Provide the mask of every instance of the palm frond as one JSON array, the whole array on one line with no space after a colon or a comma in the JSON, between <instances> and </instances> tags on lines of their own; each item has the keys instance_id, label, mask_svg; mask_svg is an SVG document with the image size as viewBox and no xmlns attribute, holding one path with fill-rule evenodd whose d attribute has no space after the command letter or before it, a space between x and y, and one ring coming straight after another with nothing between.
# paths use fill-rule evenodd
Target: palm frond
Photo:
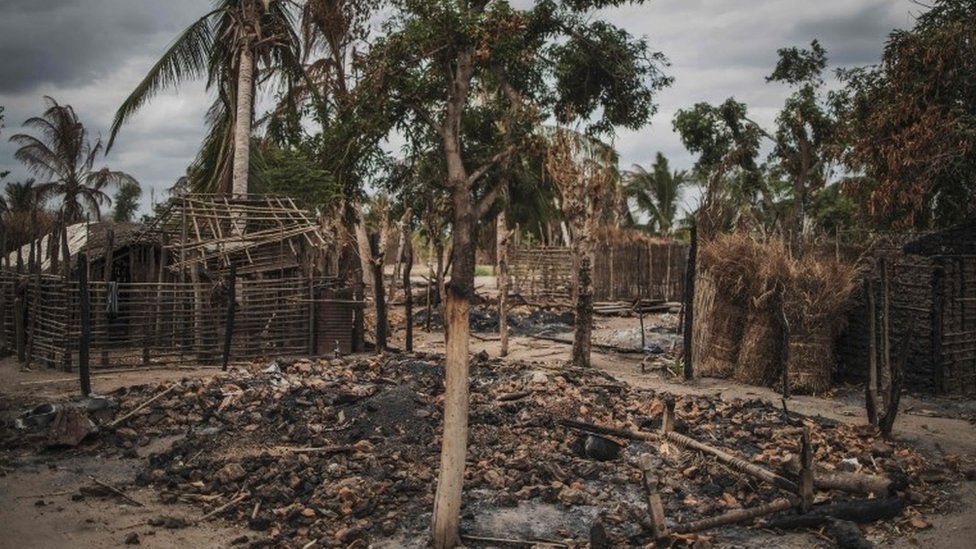
<instances>
[{"instance_id":1,"label":"palm frond","mask_svg":"<svg viewBox=\"0 0 976 549\"><path fill-rule=\"evenodd\" d=\"M213 49L215 38L212 17L219 9L208 13L189 26L174 42L156 63L119 108L114 118L106 151L111 149L122 125L141 107L158 92L168 88L177 86L184 81L200 77L208 73L210 53Z\"/></svg>"}]
</instances>

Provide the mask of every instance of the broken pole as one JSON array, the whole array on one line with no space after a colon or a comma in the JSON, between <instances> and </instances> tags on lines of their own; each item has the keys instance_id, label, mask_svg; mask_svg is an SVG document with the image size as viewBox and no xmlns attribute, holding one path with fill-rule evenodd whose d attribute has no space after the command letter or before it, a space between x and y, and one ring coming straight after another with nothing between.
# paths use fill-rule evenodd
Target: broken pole
<instances>
[{"instance_id":1,"label":"broken pole","mask_svg":"<svg viewBox=\"0 0 976 549\"><path fill-rule=\"evenodd\" d=\"M106 368L109 364L109 349L111 338L111 322L108 305L111 298L110 283L112 280L114 257L114 230L110 229L107 232L104 254L103 279L105 284L104 288L106 299L106 307L102 316L104 335L103 349L101 357L101 365Z\"/></svg>"},{"instance_id":2,"label":"broken pole","mask_svg":"<svg viewBox=\"0 0 976 549\"><path fill-rule=\"evenodd\" d=\"M723 514L675 526L674 531L680 534L694 533L731 524L739 523L748 521L777 512L787 510L793 507L793 503L788 498L778 498L769 503L754 507L734 510Z\"/></svg>"},{"instance_id":3,"label":"broken pole","mask_svg":"<svg viewBox=\"0 0 976 549\"><path fill-rule=\"evenodd\" d=\"M648 454L641 454L639 464L642 475L642 482L645 494L648 501L648 510L652 526L652 532L656 540L661 540L669 536L670 532L666 522L661 496L658 490L658 480L654 472L654 468L653 458Z\"/></svg>"},{"instance_id":4,"label":"broken pole","mask_svg":"<svg viewBox=\"0 0 976 549\"><path fill-rule=\"evenodd\" d=\"M810 440L810 434L808 426L803 426L802 430L800 455L801 469L799 478L800 484L800 506L803 513L809 511L813 504L814 492L813 463L813 449Z\"/></svg>"}]
</instances>

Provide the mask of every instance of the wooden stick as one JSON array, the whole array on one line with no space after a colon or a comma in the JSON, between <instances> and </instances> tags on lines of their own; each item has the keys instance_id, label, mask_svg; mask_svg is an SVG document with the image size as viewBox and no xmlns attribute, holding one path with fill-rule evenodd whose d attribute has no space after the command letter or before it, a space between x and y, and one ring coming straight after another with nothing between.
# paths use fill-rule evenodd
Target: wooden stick
<instances>
[{"instance_id":1,"label":"wooden stick","mask_svg":"<svg viewBox=\"0 0 976 549\"><path fill-rule=\"evenodd\" d=\"M533 390L524 390L508 393L504 393L496 397L496 401L501 402L506 402L518 400L524 398L533 394Z\"/></svg>"},{"instance_id":2,"label":"wooden stick","mask_svg":"<svg viewBox=\"0 0 976 549\"><path fill-rule=\"evenodd\" d=\"M195 522L198 523L202 522L214 516L219 514L228 509L236 505L248 497L248 494L244 493L234 498L227 503L215 509L196 520Z\"/></svg>"},{"instance_id":3,"label":"wooden stick","mask_svg":"<svg viewBox=\"0 0 976 549\"><path fill-rule=\"evenodd\" d=\"M526 540L503 538L481 536L465 534L459 535L463 540L493 544L498 544L531 547L538 547L542 545L550 547L555 547L565 548L570 547L562 542L547 540Z\"/></svg>"},{"instance_id":4,"label":"wooden stick","mask_svg":"<svg viewBox=\"0 0 976 549\"><path fill-rule=\"evenodd\" d=\"M152 403L161 398L181 385L177 383L172 385L168 388L147 400L128 413L114 420L105 426L109 428L113 427L137 413Z\"/></svg>"},{"instance_id":5,"label":"wooden stick","mask_svg":"<svg viewBox=\"0 0 976 549\"><path fill-rule=\"evenodd\" d=\"M788 498L778 498L769 503L755 507L735 510L716 516L675 526L674 531L680 534L694 533L726 525L749 521L753 519L789 509L793 507L793 503Z\"/></svg>"},{"instance_id":6,"label":"wooden stick","mask_svg":"<svg viewBox=\"0 0 976 549\"><path fill-rule=\"evenodd\" d=\"M800 456L801 466L799 492L801 501L800 505L802 512L807 512L813 504L814 490L813 465L813 449L810 440L809 428L804 425L802 431Z\"/></svg>"},{"instance_id":7,"label":"wooden stick","mask_svg":"<svg viewBox=\"0 0 976 549\"><path fill-rule=\"evenodd\" d=\"M823 490L839 490L866 495L873 494L878 497L890 495L893 480L883 476L841 472L832 472L830 473L817 473L814 477L814 487Z\"/></svg>"},{"instance_id":8,"label":"wooden stick","mask_svg":"<svg viewBox=\"0 0 976 549\"><path fill-rule=\"evenodd\" d=\"M297 448L279 447L280 450L293 453L305 454L320 453L332 454L333 453L343 453L352 452L356 450L355 446L343 445L337 445L335 446L311 447Z\"/></svg>"},{"instance_id":9,"label":"wooden stick","mask_svg":"<svg viewBox=\"0 0 976 549\"><path fill-rule=\"evenodd\" d=\"M631 440L650 441L659 441L662 437L656 433L650 433L612 428L589 423L564 419L562 419L557 422L564 426L574 429L589 432L596 434L614 436Z\"/></svg>"},{"instance_id":10,"label":"wooden stick","mask_svg":"<svg viewBox=\"0 0 976 549\"><path fill-rule=\"evenodd\" d=\"M684 446L715 457L722 463L740 472L748 474L794 494L799 493L799 488L797 484L764 468L735 457L726 452L697 441L687 436L672 431L666 434L666 439L680 446Z\"/></svg>"},{"instance_id":11,"label":"wooden stick","mask_svg":"<svg viewBox=\"0 0 976 549\"><path fill-rule=\"evenodd\" d=\"M97 485L107 489L122 498L139 507L144 507L144 504L132 498L119 489L109 484L102 481L91 475L88 475L89 479Z\"/></svg>"},{"instance_id":12,"label":"wooden stick","mask_svg":"<svg viewBox=\"0 0 976 549\"><path fill-rule=\"evenodd\" d=\"M644 491L648 501L648 510L652 525L652 529L655 539L660 540L666 538L670 535L669 529L666 522L661 496L657 489L658 485L658 480L654 472L654 467L653 458L648 454L641 454L639 464L642 475L642 483Z\"/></svg>"},{"instance_id":13,"label":"wooden stick","mask_svg":"<svg viewBox=\"0 0 976 549\"><path fill-rule=\"evenodd\" d=\"M878 404L877 381L878 377L877 368L876 329L876 314L873 282L869 277L865 283L866 304L868 317L868 379L865 391L865 404L868 421L871 425L878 426Z\"/></svg>"}]
</instances>

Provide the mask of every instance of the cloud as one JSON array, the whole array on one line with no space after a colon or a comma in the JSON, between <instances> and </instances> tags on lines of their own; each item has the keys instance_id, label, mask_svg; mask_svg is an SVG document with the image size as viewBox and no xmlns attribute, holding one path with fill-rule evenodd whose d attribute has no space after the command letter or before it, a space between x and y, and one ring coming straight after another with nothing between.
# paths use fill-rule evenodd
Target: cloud
<instances>
[{"instance_id":1,"label":"cloud","mask_svg":"<svg viewBox=\"0 0 976 549\"><path fill-rule=\"evenodd\" d=\"M909 0L820 0L813 2L798 0L651 0L638 5L627 5L600 14L637 36L646 36L651 47L666 54L672 63L666 72L676 78L673 86L657 94L658 112L647 129L619 132L615 141L625 170L636 162L649 167L657 150L667 155L674 169L688 169L694 161L672 129L671 121L676 111L702 101L717 103L732 95L748 105L753 118L769 128L790 90L764 81L776 62L777 48L808 45L816 37L827 49L831 67L876 63L888 33L895 27L910 27L919 7ZM0 137L0 170L13 169L12 180L24 176L22 168L12 160L13 149L6 139L25 118L41 113L43 93L51 95L62 103L71 104L92 132L106 136L114 111L179 32L208 9L210 3L196 0L0 0L0 105L6 106L6 127ZM198 149L205 129L204 113L211 101L199 82L156 97L123 128L118 143L104 163L131 173L144 184L144 212L151 187L159 192L181 176ZM516 5L524 6L529 0L517 0Z\"/></svg>"}]
</instances>

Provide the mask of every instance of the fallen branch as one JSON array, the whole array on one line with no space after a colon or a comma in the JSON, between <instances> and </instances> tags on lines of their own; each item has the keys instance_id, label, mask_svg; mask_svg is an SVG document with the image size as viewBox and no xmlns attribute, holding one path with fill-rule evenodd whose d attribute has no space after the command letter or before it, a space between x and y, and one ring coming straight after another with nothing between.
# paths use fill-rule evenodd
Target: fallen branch
<instances>
[{"instance_id":1,"label":"fallen branch","mask_svg":"<svg viewBox=\"0 0 976 549\"><path fill-rule=\"evenodd\" d=\"M114 427L137 413L152 403L173 391L173 390L181 385L177 383L172 385L168 388L147 400L128 413L114 420L106 425L106 427L110 428Z\"/></svg>"},{"instance_id":2,"label":"fallen branch","mask_svg":"<svg viewBox=\"0 0 976 549\"><path fill-rule=\"evenodd\" d=\"M786 498L778 498L769 503L755 507L735 510L717 516L677 525L674 529L675 533L684 534L698 532L731 524L750 521L757 518L792 508L795 504Z\"/></svg>"},{"instance_id":3,"label":"fallen branch","mask_svg":"<svg viewBox=\"0 0 976 549\"><path fill-rule=\"evenodd\" d=\"M642 483L648 502L648 510L651 521L653 534L656 540L660 540L668 537L670 534L664 513L662 500L658 488L658 481L654 471L654 465L653 460L649 454L641 454L639 463L642 475Z\"/></svg>"},{"instance_id":4,"label":"fallen branch","mask_svg":"<svg viewBox=\"0 0 976 549\"><path fill-rule=\"evenodd\" d=\"M814 507L810 512L800 515L776 517L766 523L771 528L789 529L800 528L812 528L821 526L835 519L845 520L858 523L865 523L894 517L899 515L905 507L905 502L899 498L888 498L877 500L861 500L828 504Z\"/></svg>"},{"instance_id":5,"label":"fallen branch","mask_svg":"<svg viewBox=\"0 0 976 549\"><path fill-rule=\"evenodd\" d=\"M313 454L322 453L326 454L354 452L357 449L353 446L347 445L334 445L336 446L312 447L297 448L285 447L279 447L278 449L282 451L299 454Z\"/></svg>"},{"instance_id":6,"label":"fallen branch","mask_svg":"<svg viewBox=\"0 0 976 549\"><path fill-rule=\"evenodd\" d=\"M97 485L106 489L129 502L139 507L144 507L144 504L132 498L116 487L102 481L91 475L88 475L90 480Z\"/></svg>"},{"instance_id":7,"label":"fallen branch","mask_svg":"<svg viewBox=\"0 0 976 549\"><path fill-rule=\"evenodd\" d=\"M892 479L881 476L842 472L833 472L831 473L817 473L814 478L814 486L821 490L840 490L852 493L867 495L873 494L878 497L883 497L891 495Z\"/></svg>"},{"instance_id":8,"label":"fallen branch","mask_svg":"<svg viewBox=\"0 0 976 549\"><path fill-rule=\"evenodd\" d=\"M565 419L558 420L558 423L566 427L595 434L613 436L632 440L645 441L657 441L662 437L656 433L650 433L613 428L589 423Z\"/></svg>"},{"instance_id":9,"label":"fallen branch","mask_svg":"<svg viewBox=\"0 0 976 549\"><path fill-rule=\"evenodd\" d=\"M687 436L672 431L665 434L667 440L681 446L689 448L714 456L717 460L733 469L750 475L794 494L799 493L799 488L796 483L771 471L731 455L726 452L697 441Z\"/></svg>"},{"instance_id":10,"label":"fallen branch","mask_svg":"<svg viewBox=\"0 0 976 549\"><path fill-rule=\"evenodd\" d=\"M496 401L501 402L506 402L518 400L532 395L534 391L530 390L524 390L508 393L504 393L496 397Z\"/></svg>"}]
</instances>

